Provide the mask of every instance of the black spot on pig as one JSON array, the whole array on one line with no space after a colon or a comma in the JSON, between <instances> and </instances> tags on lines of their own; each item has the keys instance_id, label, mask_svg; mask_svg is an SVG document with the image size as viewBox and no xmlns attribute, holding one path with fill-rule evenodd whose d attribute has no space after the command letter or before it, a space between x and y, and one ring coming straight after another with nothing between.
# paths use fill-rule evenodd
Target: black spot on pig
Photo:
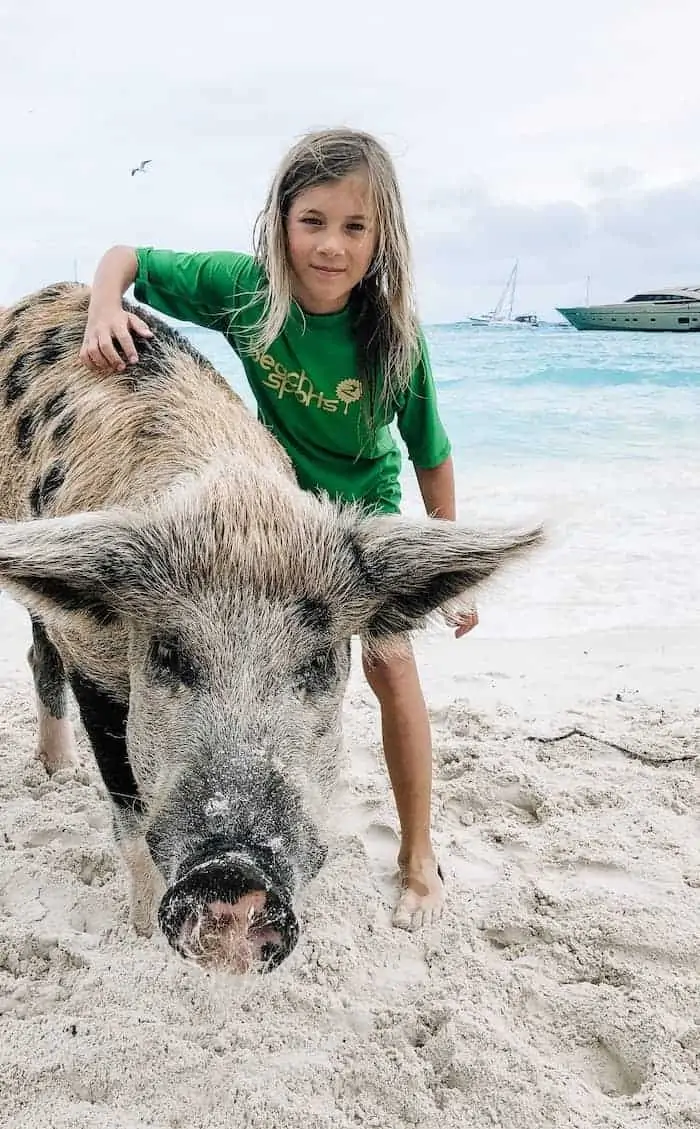
<instances>
[{"instance_id":1,"label":"black spot on pig","mask_svg":"<svg viewBox=\"0 0 700 1129\"><path fill-rule=\"evenodd\" d=\"M30 495L30 506L33 516L40 516L48 507L65 480L67 469L63 464L56 462L35 482Z\"/></svg>"},{"instance_id":2,"label":"black spot on pig","mask_svg":"<svg viewBox=\"0 0 700 1129\"><path fill-rule=\"evenodd\" d=\"M100 772L111 798L118 808L141 813L143 808L137 785L128 757L126 745L126 729L128 710L128 703L118 701L97 684L86 673L75 670L69 673L69 681L78 704L81 718L94 752Z\"/></svg>"},{"instance_id":3,"label":"black spot on pig","mask_svg":"<svg viewBox=\"0 0 700 1129\"><path fill-rule=\"evenodd\" d=\"M61 657L49 638L41 620L32 615L32 626L33 642L28 655L29 663L33 673L37 697L53 718L63 718L66 714L66 678L64 666Z\"/></svg>"},{"instance_id":4,"label":"black spot on pig","mask_svg":"<svg viewBox=\"0 0 700 1129\"><path fill-rule=\"evenodd\" d=\"M327 632L331 626L331 612L328 603L319 599L306 597L299 600L294 610L303 626L316 633Z\"/></svg>"},{"instance_id":5,"label":"black spot on pig","mask_svg":"<svg viewBox=\"0 0 700 1129\"><path fill-rule=\"evenodd\" d=\"M44 368L51 367L57 363L61 359L63 352L61 337L61 326L53 326L45 331L36 348L35 357L35 363L38 368Z\"/></svg>"},{"instance_id":6,"label":"black spot on pig","mask_svg":"<svg viewBox=\"0 0 700 1129\"><path fill-rule=\"evenodd\" d=\"M64 445L65 441L70 435L74 427L76 420L76 413L73 409L65 412L53 430L51 437L53 442L59 450Z\"/></svg>"},{"instance_id":7,"label":"black spot on pig","mask_svg":"<svg viewBox=\"0 0 700 1129\"><path fill-rule=\"evenodd\" d=\"M33 410L26 410L19 418L17 422L16 433L16 439L18 448L21 454L26 456L30 453L32 442L34 438L38 423L37 413Z\"/></svg>"},{"instance_id":8,"label":"black spot on pig","mask_svg":"<svg viewBox=\"0 0 700 1129\"><path fill-rule=\"evenodd\" d=\"M63 411L66 406L68 398L67 390L63 389L53 394L45 403L42 410L42 418L45 423L57 417Z\"/></svg>"},{"instance_id":9,"label":"black spot on pig","mask_svg":"<svg viewBox=\"0 0 700 1129\"><path fill-rule=\"evenodd\" d=\"M31 368L28 356L21 353L14 361L6 373L4 385L4 398L5 406L9 408L20 399L27 391L31 375Z\"/></svg>"},{"instance_id":10,"label":"black spot on pig","mask_svg":"<svg viewBox=\"0 0 700 1129\"><path fill-rule=\"evenodd\" d=\"M15 342L17 338L17 327L11 322L0 336L0 351L11 347Z\"/></svg>"},{"instance_id":11,"label":"black spot on pig","mask_svg":"<svg viewBox=\"0 0 700 1129\"><path fill-rule=\"evenodd\" d=\"M139 360L129 373L135 390L146 381L155 377L160 379L169 377L172 369L172 350L187 354L202 368L211 373L219 375L209 360L193 346L189 339L172 327L154 316L149 311L125 301L124 308L138 317L147 324L154 334L152 338L144 338L135 333L132 334ZM117 343L115 347L120 351Z\"/></svg>"}]
</instances>

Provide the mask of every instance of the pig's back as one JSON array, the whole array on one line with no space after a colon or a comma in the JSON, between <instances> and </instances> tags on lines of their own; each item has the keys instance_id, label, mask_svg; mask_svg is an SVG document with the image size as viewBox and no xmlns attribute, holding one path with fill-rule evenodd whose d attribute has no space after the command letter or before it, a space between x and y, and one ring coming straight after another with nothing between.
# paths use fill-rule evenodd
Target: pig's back
<instances>
[{"instance_id":1,"label":"pig's back","mask_svg":"<svg viewBox=\"0 0 700 1129\"><path fill-rule=\"evenodd\" d=\"M140 361L122 374L95 374L78 361L85 328L90 292L87 287L64 282L41 290L0 313L0 520L19 520L129 503L163 489L185 472L194 472L218 453L292 472L285 453L203 355L170 326L139 308L138 313L155 331L152 339L135 338Z\"/></svg>"}]
</instances>

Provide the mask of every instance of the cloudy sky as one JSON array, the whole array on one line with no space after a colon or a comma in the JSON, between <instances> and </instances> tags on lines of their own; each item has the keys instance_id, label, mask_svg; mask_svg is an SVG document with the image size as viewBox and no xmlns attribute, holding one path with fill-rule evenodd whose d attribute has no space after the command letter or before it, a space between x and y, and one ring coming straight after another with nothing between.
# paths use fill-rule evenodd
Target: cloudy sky
<instances>
[{"instance_id":1,"label":"cloudy sky","mask_svg":"<svg viewBox=\"0 0 700 1129\"><path fill-rule=\"evenodd\" d=\"M411 227L421 312L426 321L448 321L492 307L516 257L521 261L517 307L553 317L555 306L583 302L588 275L592 301L619 300L638 289L685 282L700 284L700 82L697 63L700 17L696 0L507 0L479 4L466 0L354 0L353 5L304 0L297 6L276 0L240 5L233 0L126 0L104 6L98 0L0 0L0 101L4 111L0 169L0 304L44 283L77 274L88 281L101 252L117 241L183 248L250 248L252 225L277 161L295 137L310 128L342 124L368 129L384 139L397 162ZM148 174L130 177L130 168L151 157Z\"/></svg>"}]
</instances>

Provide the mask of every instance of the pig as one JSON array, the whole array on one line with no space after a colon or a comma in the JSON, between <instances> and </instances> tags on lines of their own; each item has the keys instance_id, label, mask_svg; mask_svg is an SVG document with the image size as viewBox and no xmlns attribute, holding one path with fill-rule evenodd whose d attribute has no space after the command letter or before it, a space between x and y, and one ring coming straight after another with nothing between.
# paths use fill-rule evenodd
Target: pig
<instances>
[{"instance_id":1,"label":"pig","mask_svg":"<svg viewBox=\"0 0 700 1129\"><path fill-rule=\"evenodd\" d=\"M359 634L370 651L396 645L444 603L455 600L542 540L542 528L474 532L444 521L372 513L299 488L288 455L203 355L166 323L138 307L155 336L137 341L139 360L122 374L96 376L78 362L90 295L87 286L61 282L36 292L0 314L0 583L30 611L33 643L28 656L36 690L39 757L49 775L78 763L66 699L70 687L113 809L115 835L130 878L130 920L138 933L149 936L156 922L174 950L193 961L238 972L271 970L287 958L299 939L298 896L317 874L327 854L326 814L337 782L342 748L341 710L349 671L351 637Z\"/></svg>"}]
</instances>

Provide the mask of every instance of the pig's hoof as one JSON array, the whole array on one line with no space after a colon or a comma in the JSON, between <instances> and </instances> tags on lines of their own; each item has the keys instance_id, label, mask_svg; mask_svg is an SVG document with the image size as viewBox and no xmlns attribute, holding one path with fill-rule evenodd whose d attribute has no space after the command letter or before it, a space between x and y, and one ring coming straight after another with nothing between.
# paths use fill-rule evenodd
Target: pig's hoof
<instances>
[{"instance_id":1,"label":"pig's hoof","mask_svg":"<svg viewBox=\"0 0 700 1129\"><path fill-rule=\"evenodd\" d=\"M151 937L153 932L153 921L152 906L132 905L130 913L130 923L137 935L147 938Z\"/></svg>"},{"instance_id":2,"label":"pig's hoof","mask_svg":"<svg viewBox=\"0 0 700 1129\"><path fill-rule=\"evenodd\" d=\"M223 851L218 846L215 855L202 858L202 850L180 868L178 879L166 892L159 907L158 921L168 941L178 952L202 965L215 966L230 972L268 971L280 964L295 947L300 932L288 890L248 856L234 849Z\"/></svg>"},{"instance_id":3,"label":"pig's hoof","mask_svg":"<svg viewBox=\"0 0 700 1129\"><path fill-rule=\"evenodd\" d=\"M162 878L155 865L145 840L141 835L125 834L120 841L121 850L128 867L131 879L130 902L130 922L138 936L149 937L153 934L157 907L163 893L164 885Z\"/></svg>"}]
</instances>

